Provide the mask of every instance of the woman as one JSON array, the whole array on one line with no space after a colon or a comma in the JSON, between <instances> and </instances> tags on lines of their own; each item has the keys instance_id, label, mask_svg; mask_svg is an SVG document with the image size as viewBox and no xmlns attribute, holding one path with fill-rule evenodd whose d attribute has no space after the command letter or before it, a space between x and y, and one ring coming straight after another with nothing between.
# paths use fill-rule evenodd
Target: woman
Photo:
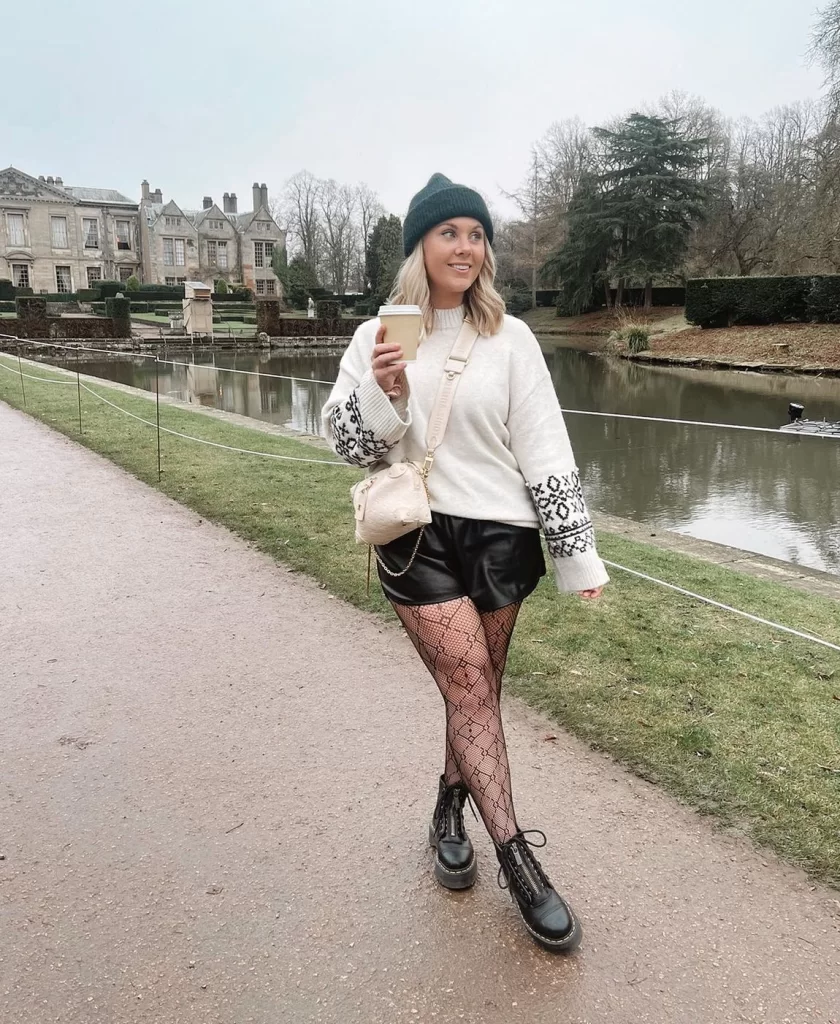
<instances>
[{"instance_id":1,"label":"woman","mask_svg":"<svg viewBox=\"0 0 840 1024\"><path fill-rule=\"evenodd\" d=\"M415 531L377 550L381 586L443 695L446 713L446 757L430 829L437 879L448 888L468 888L476 878L476 856L464 828L463 807L470 794L494 843L501 870L530 933L548 950L569 951L580 943L580 926L567 903L557 894L530 847L546 845L543 832L522 832L516 820L500 706L500 691L508 647L521 603L546 572L538 531L541 524L560 590L596 599L609 578L598 555L569 440L548 369L535 337L522 321L505 315L505 304L494 288L493 223L480 194L437 173L411 202L404 226L404 260L390 303L420 305L426 330L416 360L408 369L398 345L390 344L378 319L360 326L342 359L339 376L322 416L336 453L357 466L376 467L404 460L424 461L427 424L446 362L466 315L479 334L456 393L448 426L427 481L433 520L420 538L415 561L404 575L419 537Z\"/></svg>"}]
</instances>

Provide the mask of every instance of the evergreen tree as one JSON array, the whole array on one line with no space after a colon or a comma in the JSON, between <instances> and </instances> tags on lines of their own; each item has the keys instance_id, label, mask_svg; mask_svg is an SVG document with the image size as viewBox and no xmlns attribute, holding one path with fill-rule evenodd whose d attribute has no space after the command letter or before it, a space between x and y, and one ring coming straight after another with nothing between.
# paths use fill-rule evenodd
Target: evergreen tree
<instances>
[{"instance_id":1,"label":"evergreen tree","mask_svg":"<svg viewBox=\"0 0 840 1024\"><path fill-rule=\"evenodd\" d=\"M620 253L610 271L622 281L629 278L645 282L645 308L651 307L653 276L673 274L681 267L693 226L704 217L708 195L707 187L698 177L709 139L688 139L680 133L678 121L634 113L616 130L595 128L593 134L604 143L606 170L598 177L603 190L601 217L604 223L619 227Z\"/></svg>"},{"instance_id":2,"label":"evergreen tree","mask_svg":"<svg viewBox=\"0 0 840 1024\"><path fill-rule=\"evenodd\" d=\"M578 315L598 304L598 287L606 287L609 305L609 265L615 249L616 226L607 219L603 207L603 197L596 177L589 173L582 177L570 203L567 216L567 235L563 244L542 267L542 276L546 283L559 285L558 315Z\"/></svg>"},{"instance_id":3,"label":"evergreen tree","mask_svg":"<svg viewBox=\"0 0 840 1024\"><path fill-rule=\"evenodd\" d=\"M287 297L289 293L290 283L287 253L285 246L274 246L271 263L272 269L281 284L280 295L281 301Z\"/></svg>"},{"instance_id":4,"label":"evergreen tree","mask_svg":"<svg viewBox=\"0 0 840 1024\"><path fill-rule=\"evenodd\" d=\"M603 172L583 176L569 207L567 239L542 268L544 276L560 283L562 304L575 313L589 306L600 283L608 289L611 277L619 279L616 303L620 305L625 282L634 280L645 284L645 307L651 307L654 276L678 274L683 262L693 226L705 217L710 189L700 176L708 140L681 135L679 121L633 113L615 130L596 128L593 133L603 146Z\"/></svg>"},{"instance_id":5,"label":"evergreen tree","mask_svg":"<svg viewBox=\"0 0 840 1024\"><path fill-rule=\"evenodd\" d=\"M365 271L369 285L371 301L376 304L382 304L386 301L403 258L402 243L402 223L398 216L392 215L380 217L370 234L366 248Z\"/></svg>"},{"instance_id":6,"label":"evergreen tree","mask_svg":"<svg viewBox=\"0 0 840 1024\"><path fill-rule=\"evenodd\" d=\"M288 263L287 272L288 283L287 302L292 309L302 309L306 307L309 296L320 287L316 271L302 256L296 256Z\"/></svg>"}]
</instances>

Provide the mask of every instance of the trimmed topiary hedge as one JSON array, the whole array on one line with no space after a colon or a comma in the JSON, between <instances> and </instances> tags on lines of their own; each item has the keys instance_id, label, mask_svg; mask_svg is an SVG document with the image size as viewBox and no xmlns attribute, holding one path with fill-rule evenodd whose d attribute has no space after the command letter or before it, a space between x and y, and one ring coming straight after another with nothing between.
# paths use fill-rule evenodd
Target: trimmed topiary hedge
<instances>
[{"instance_id":1,"label":"trimmed topiary hedge","mask_svg":"<svg viewBox=\"0 0 840 1024\"><path fill-rule=\"evenodd\" d=\"M740 325L760 325L789 322L815 322L840 323L840 274L814 276L760 277L697 279L686 282L686 320L704 328Z\"/></svg>"},{"instance_id":2,"label":"trimmed topiary hedge","mask_svg":"<svg viewBox=\"0 0 840 1024\"><path fill-rule=\"evenodd\" d=\"M18 324L18 331L22 336L32 338L48 338L50 330L46 298L39 296L19 296L15 302Z\"/></svg>"},{"instance_id":3,"label":"trimmed topiary hedge","mask_svg":"<svg viewBox=\"0 0 840 1024\"><path fill-rule=\"evenodd\" d=\"M125 297L120 298L116 297L106 299L106 315L112 320L114 332L114 337L130 337L131 333L130 316L130 300Z\"/></svg>"},{"instance_id":4,"label":"trimmed topiary hedge","mask_svg":"<svg viewBox=\"0 0 840 1024\"><path fill-rule=\"evenodd\" d=\"M125 293L125 282L109 280L104 280L97 283L96 288L100 299L104 300L110 297L114 297L118 292Z\"/></svg>"},{"instance_id":5,"label":"trimmed topiary hedge","mask_svg":"<svg viewBox=\"0 0 840 1024\"><path fill-rule=\"evenodd\" d=\"M16 306L14 301L10 301L0 300L0 312L16 312Z\"/></svg>"},{"instance_id":6,"label":"trimmed topiary hedge","mask_svg":"<svg viewBox=\"0 0 840 1024\"><path fill-rule=\"evenodd\" d=\"M0 300L7 301L14 301L15 297L15 289L12 281L8 279L4 279L0 278Z\"/></svg>"},{"instance_id":7,"label":"trimmed topiary hedge","mask_svg":"<svg viewBox=\"0 0 840 1024\"><path fill-rule=\"evenodd\" d=\"M840 275L826 275L812 278L811 287L807 297L807 314L810 321L820 323L840 323Z\"/></svg>"},{"instance_id":8,"label":"trimmed topiary hedge","mask_svg":"<svg viewBox=\"0 0 840 1024\"><path fill-rule=\"evenodd\" d=\"M340 318L341 312L341 303L336 299L321 299L316 302L316 317L320 320L335 320Z\"/></svg>"}]
</instances>

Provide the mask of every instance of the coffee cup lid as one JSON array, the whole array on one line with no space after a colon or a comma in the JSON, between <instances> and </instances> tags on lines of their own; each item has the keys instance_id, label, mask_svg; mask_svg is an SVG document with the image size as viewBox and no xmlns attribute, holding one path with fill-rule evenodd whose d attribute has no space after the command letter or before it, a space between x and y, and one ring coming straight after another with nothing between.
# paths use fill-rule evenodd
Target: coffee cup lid
<instances>
[{"instance_id":1,"label":"coffee cup lid","mask_svg":"<svg viewBox=\"0 0 840 1024\"><path fill-rule=\"evenodd\" d=\"M420 307L416 305L384 305L379 308L378 316L410 315L417 316L422 315L422 311Z\"/></svg>"}]
</instances>

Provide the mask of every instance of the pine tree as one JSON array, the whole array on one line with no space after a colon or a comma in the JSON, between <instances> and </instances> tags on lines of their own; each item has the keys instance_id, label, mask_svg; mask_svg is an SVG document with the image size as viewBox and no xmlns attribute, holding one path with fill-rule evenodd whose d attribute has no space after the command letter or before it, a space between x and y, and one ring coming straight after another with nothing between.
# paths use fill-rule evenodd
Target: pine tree
<instances>
[{"instance_id":1,"label":"pine tree","mask_svg":"<svg viewBox=\"0 0 840 1024\"><path fill-rule=\"evenodd\" d=\"M678 121L634 113L616 130L595 128L593 134L604 143L606 171L600 175L599 182L603 190L602 205L604 223L617 226L620 233L619 255L610 271L622 281L628 278L645 281L645 308L652 306L653 276L676 273L682 262L693 225L703 219L709 191L698 175L708 139L688 139L680 134Z\"/></svg>"}]
</instances>

